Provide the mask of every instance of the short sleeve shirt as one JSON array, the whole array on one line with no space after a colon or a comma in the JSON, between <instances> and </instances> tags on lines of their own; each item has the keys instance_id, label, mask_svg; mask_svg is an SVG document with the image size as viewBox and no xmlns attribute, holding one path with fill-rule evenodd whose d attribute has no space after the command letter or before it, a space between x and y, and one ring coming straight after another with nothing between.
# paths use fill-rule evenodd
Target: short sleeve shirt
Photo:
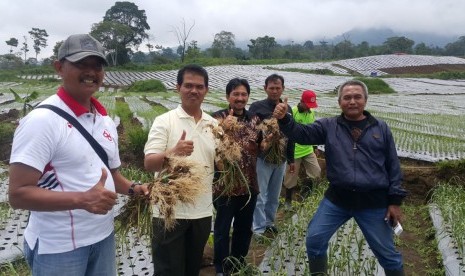
<instances>
[{"instance_id":1,"label":"short sleeve shirt","mask_svg":"<svg viewBox=\"0 0 465 276\"><path fill-rule=\"evenodd\" d=\"M197 198L194 205L180 203L175 206L175 219L196 219L211 216L213 215L212 194L212 185L214 173L215 143L213 135L211 131L211 125L216 125L218 121L203 111L200 120L196 123L193 116L188 115L182 108L180 104L176 109L172 110L157 117L154 121L149 133L147 142L144 151L145 155L157 153L162 153L169 149L175 147L185 129L186 133L186 140L192 140L194 145L194 152L188 157L202 164L206 170L206 176L203 182L207 190ZM154 209L154 217L160 216L157 206L155 204Z\"/></svg>"},{"instance_id":2,"label":"short sleeve shirt","mask_svg":"<svg viewBox=\"0 0 465 276\"><path fill-rule=\"evenodd\" d=\"M108 176L104 188L115 192L114 182L109 171L90 145L80 132L63 118L52 111L44 108L37 108L22 119L15 133L10 160L10 163L21 163L32 167L43 173L36 185L41 188L59 192L83 192L93 187L100 179L102 172L102 168L106 169ZM39 254L60 253L69 251L98 242L110 235L113 230L113 212L103 215L93 214L81 209L64 211L44 212L31 211L30 217L25 233L25 238L30 247L34 249L37 239L40 243ZM95 115L89 112L70 97L62 87L57 94L45 99L43 103L57 106L75 117L81 124L102 146L108 155L110 168L116 168L120 166L118 146L118 137L115 124L97 100L93 99L93 103L97 110Z\"/></svg>"}]
</instances>

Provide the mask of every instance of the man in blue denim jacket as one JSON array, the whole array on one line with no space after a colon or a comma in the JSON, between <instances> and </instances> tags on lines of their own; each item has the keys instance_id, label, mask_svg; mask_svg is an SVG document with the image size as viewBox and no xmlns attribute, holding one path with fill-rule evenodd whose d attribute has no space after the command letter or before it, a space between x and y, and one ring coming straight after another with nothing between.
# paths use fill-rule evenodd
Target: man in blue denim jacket
<instances>
[{"instance_id":1,"label":"man in blue denim jacket","mask_svg":"<svg viewBox=\"0 0 465 276\"><path fill-rule=\"evenodd\" d=\"M338 102L343 114L335 117L321 119L310 125L303 125L296 123L288 112L288 108L286 102L277 105L273 114L279 120L280 130L292 140L300 144L309 144L313 145L324 144L327 167L327 175L330 185L315 214L309 224L307 232L306 243L311 275L326 275L327 269L327 255L328 243L331 237L341 225L353 217L361 229L370 247L388 276L399 275L404 275L402 257L400 253L396 251L393 240L393 233L391 227L397 225L402 215L400 205L407 192L401 187L402 176L400 165L391 131L386 123L372 116L369 112L365 111L368 95L368 89L364 83L356 80L350 80L340 85L338 92Z\"/></svg>"}]
</instances>

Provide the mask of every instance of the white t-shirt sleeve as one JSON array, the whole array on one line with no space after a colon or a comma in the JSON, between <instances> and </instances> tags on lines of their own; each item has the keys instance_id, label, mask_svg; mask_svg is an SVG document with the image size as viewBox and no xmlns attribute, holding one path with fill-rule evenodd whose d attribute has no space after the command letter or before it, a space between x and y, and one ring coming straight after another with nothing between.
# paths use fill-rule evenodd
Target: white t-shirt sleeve
<instances>
[{"instance_id":1,"label":"white t-shirt sleeve","mask_svg":"<svg viewBox=\"0 0 465 276\"><path fill-rule=\"evenodd\" d=\"M19 125L15 132L10 160L10 163L22 163L32 167L42 172L47 164L52 160L58 145L60 139L59 138L62 132L60 128L64 124L57 124L55 119L49 118L52 116L57 116L50 111L42 109L32 111L20 121Z\"/></svg>"}]
</instances>

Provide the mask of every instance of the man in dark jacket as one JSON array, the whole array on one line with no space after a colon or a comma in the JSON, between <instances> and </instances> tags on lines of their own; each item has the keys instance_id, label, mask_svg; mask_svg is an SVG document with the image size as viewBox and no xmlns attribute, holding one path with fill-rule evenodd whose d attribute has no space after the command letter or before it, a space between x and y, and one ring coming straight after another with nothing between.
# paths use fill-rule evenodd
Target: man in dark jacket
<instances>
[{"instance_id":1,"label":"man in dark jacket","mask_svg":"<svg viewBox=\"0 0 465 276\"><path fill-rule=\"evenodd\" d=\"M274 235L278 233L275 223L276 214L279 204L279 198L287 161L289 164L294 163L294 144L286 142L286 148L284 153L272 162L268 162L267 157L273 149L271 147L266 151L261 151L257 159L257 176L260 193L258 196L253 219L253 232L259 236L263 234L268 235ZM257 101L251 104L249 111L257 115L262 121L272 118L273 111L278 103L282 102L281 97L284 90L284 79L281 75L273 74L266 78L264 88L267 95L266 99ZM284 134L280 133L280 137L273 137L276 138L284 137ZM270 134L266 133L263 135L267 136Z\"/></svg>"},{"instance_id":2,"label":"man in dark jacket","mask_svg":"<svg viewBox=\"0 0 465 276\"><path fill-rule=\"evenodd\" d=\"M278 104L273 114L279 121L280 128L290 139L300 144L324 144L327 168L327 175L330 185L323 199L308 226L306 242L310 271L314 275L326 275L327 269L327 254L328 242L337 229L348 220L353 217L361 229L369 245L383 268L387 276L404 275L402 257L395 249L391 227L395 226L399 223L401 216L400 203L407 193L401 186L402 176L392 133L386 123L374 117L368 112L364 110L367 102L368 90L365 83L351 79L340 86L338 92L338 102L343 114L339 116L321 119L310 125L303 125L296 123L288 113L287 103Z\"/></svg>"}]
</instances>

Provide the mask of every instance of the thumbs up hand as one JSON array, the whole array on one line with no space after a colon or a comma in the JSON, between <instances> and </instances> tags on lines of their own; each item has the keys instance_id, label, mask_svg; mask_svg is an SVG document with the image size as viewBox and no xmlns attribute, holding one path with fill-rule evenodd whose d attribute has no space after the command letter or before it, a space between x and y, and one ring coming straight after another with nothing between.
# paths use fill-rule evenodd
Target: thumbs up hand
<instances>
[{"instance_id":1,"label":"thumbs up hand","mask_svg":"<svg viewBox=\"0 0 465 276\"><path fill-rule=\"evenodd\" d=\"M275 119L280 119L284 118L284 117L288 110L288 98L286 97L284 97L283 102L277 104L273 113L273 117L277 118Z\"/></svg>"},{"instance_id":2,"label":"thumbs up hand","mask_svg":"<svg viewBox=\"0 0 465 276\"><path fill-rule=\"evenodd\" d=\"M223 121L223 125L224 129L230 129L233 125L233 123L237 121L237 117L234 116L234 110L232 109L230 109L228 114Z\"/></svg>"},{"instance_id":3,"label":"thumbs up hand","mask_svg":"<svg viewBox=\"0 0 465 276\"><path fill-rule=\"evenodd\" d=\"M85 210L91 213L98 214L105 214L112 209L116 202L117 197L116 193L106 189L105 184L107 177L107 172L105 168L102 168L102 173L101 177L97 183L90 189L83 193L83 199L82 203Z\"/></svg>"},{"instance_id":4,"label":"thumbs up hand","mask_svg":"<svg viewBox=\"0 0 465 276\"><path fill-rule=\"evenodd\" d=\"M184 129L183 132L179 140L176 145L173 149L172 151L175 155L184 156L190 156L192 153L194 149L193 141L191 140L186 140L186 132Z\"/></svg>"}]
</instances>

